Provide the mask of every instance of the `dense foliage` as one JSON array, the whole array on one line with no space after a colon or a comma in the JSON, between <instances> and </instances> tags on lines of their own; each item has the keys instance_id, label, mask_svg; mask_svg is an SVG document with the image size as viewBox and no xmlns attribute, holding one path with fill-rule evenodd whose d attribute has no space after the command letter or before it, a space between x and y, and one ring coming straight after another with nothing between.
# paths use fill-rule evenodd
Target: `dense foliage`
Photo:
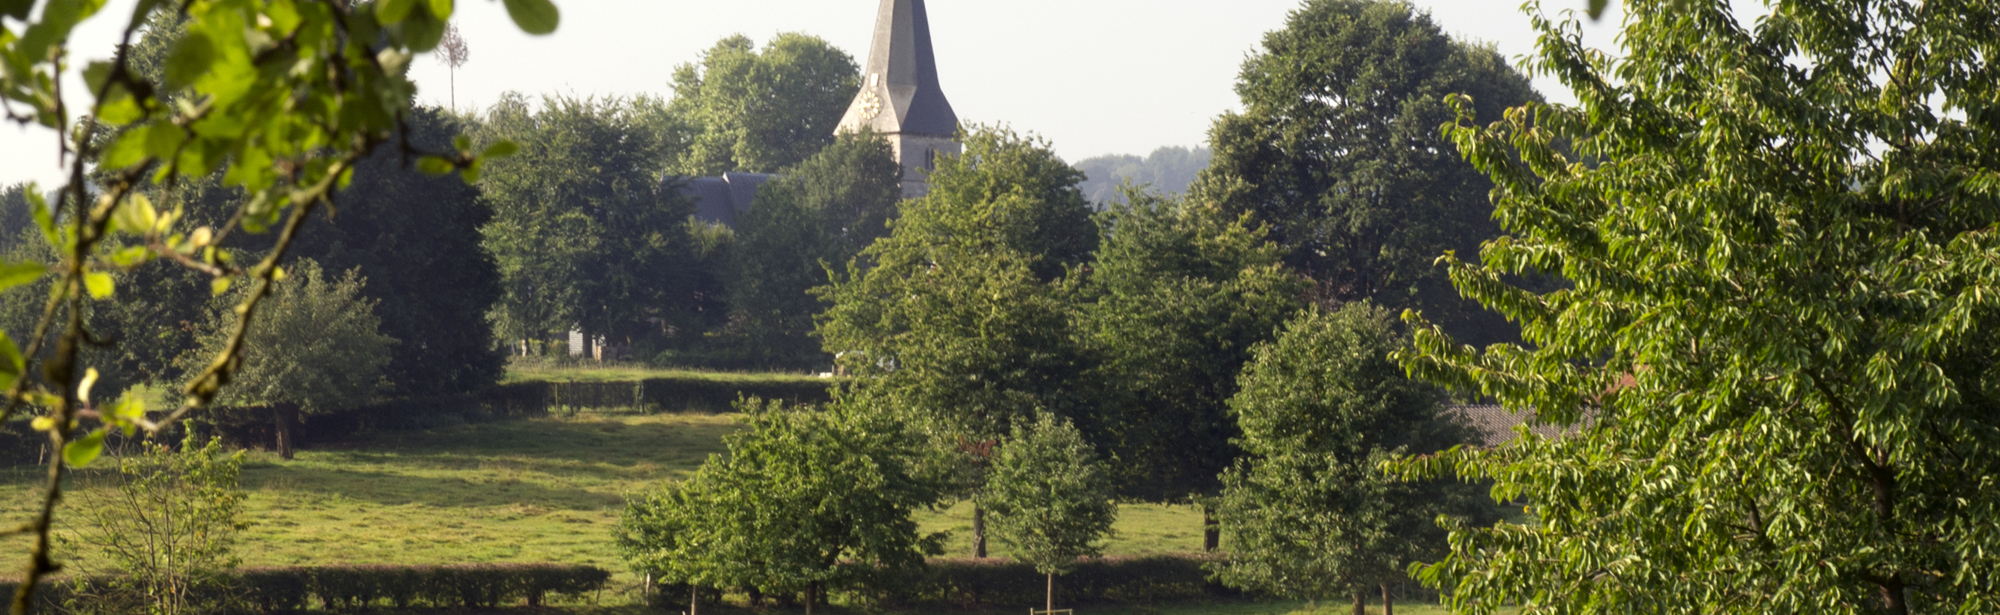
<instances>
[{"instance_id":1,"label":"dense foliage","mask_svg":"<svg viewBox=\"0 0 2000 615\"><path fill-rule=\"evenodd\" d=\"M669 108L685 146L671 167L683 175L710 176L729 171L775 172L802 162L835 140L835 127L859 88L859 69L852 57L817 37L796 33L781 33L759 51L752 40L741 35L725 38L704 53L701 62L677 65L673 79L674 96Z\"/></svg>"},{"instance_id":2,"label":"dense foliage","mask_svg":"<svg viewBox=\"0 0 2000 615\"><path fill-rule=\"evenodd\" d=\"M1068 420L1044 413L1032 422L1017 424L995 454L984 500L992 515L993 533L1017 559L1033 565L1038 572L1051 575L1070 572L1080 558L1102 554L1101 539L1108 535L1117 512L1111 480L1098 466L1094 449Z\"/></svg>"},{"instance_id":3,"label":"dense foliage","mask_svg":"<svg viewBox=\"0 0 2000 615\"><path fill-rule=\"evenodd\" d=\"M1995 408L2000 268L2000 45L2000 7L1985 1L1771 2L1768 15L1747 22L1725 5L1642 0L1622 2L1627 16L1619 53L1608 56L1584 48L1576 22L1537 21L1542 37L1534 63L1575 90L1578 107L1531 104L1499 116L1469 107L1450 135L1466 157L1494 179L1497 217L1512 236L1487 244L1482 263L1455 263L1452 279L1470 296L1520 322L1526 343L1473 353L1426 327L1405 365L1425 377L1479 392L1578 432L1555 440L1525 435L1496 450L1463 452L1422 467L1496 480L1496 497L1531 501L1531 521L1454 531L1451 556L1422 571L1461 611L1486 613L1519 603L1529 612L1970 613L2000 610L2000 414ZM1532 269L1562 273L1575 287L1548 294L1509 286L1504 276Z\"/></svg>"},{"instance_id":4,"label":"dense foliage","mask_svg":"<svg viewBox=\"0 0 2000 615\"><path fill-rule=\"evenodd\" d=\"M830 363L813 334L813 317L825 307L809 290L828 283L830 271L846 263L886 233L900 196L900 171L888 142L873 134L843 134L832 144L760 189L752 209L744 214L736 227L728 280L731 321L720 336L742 365L770 368L821 368Z\"/></svg>"},{"instance_id":5,"label":"dense foliage","mask_svg":"<svg viewBox=\"0 0 2000 615\"><path fill-rule=\"evenodd\" d=\"M1209 202L1183 197L1167 198L1134 191L1099 217L1102 236L1089 283L1093 301L1082 307L1082 329L1099 360L1093 381L1101 384L1094 412L1082 422L1112 458L1109 468L1123 497L1159 502L1183 502L1196 495L1213 495L1220 487L1218 476L1238 454L1236 421L1226 413L1226 400L1236 393L1237 376L1256 344L1270 339L1299 305L1305 281L1280 263L1281 249L1267 241L1261 227L1219 211Z\"/></svg>"},{"instance_id":6,"label":"dense foliage","mask_svg":"<svg viewBox=\"0 0 2000 615\"><path fill-rule=\"evenodd\" d=\"M1407 342L1395 333L1391 314L1367 302L1357 302L1330 313L1314 308L1294 318L1275 341L1260 346L1228 408L1243 430L1239 442L1248 455L1224 474L1218 512L1230 557L1211 566L1223 582L1244 588L1310 600L1357 596L1367 587L1403 578L1405 565L1443 552L1446 538L1438 517L1449 514L1460 523L1492 522L1476 486L1449 481L1404 482L1380 466L1394 455L1427 455L1465 442L1472 434L1444 413L1435 387L1406 378L1389 354Z\"/></svg>"},{"instance_id":7,"label":"dense foliage","mask_svg":"<svg viewBox=\"0 0 2000 615\"><path fill-rule=\"evenodd\" d=\"M625 345L654 334L698 334L704 323L705 293L713 294L712 272L685 266L695 258L695 244L684 224L695 209L687 197L659 181L664 145L652 127L659 107L650 100L546 98L538 109L524 97L510 93L490 110L478 134L483 140L516 142L519 154L490 163L479 184L494 207L493 220L483 228L485 244L498 261L504 294L494 316L499 329L509 340L544 339L576 329Z\"/></svg>"},{"instance_id":8,"label":"dense foliage","mask_svg":"<svg viewBox=\"0 0 2000 615\"><path fill-rule=\"evenodd\" d=\"M1252 213L1286 249L1286 262L1318 282L1317 296L1334 301L1372 300L1393 309L1415 308L1470 342L1485 343L1513 338L1509 325L1457 296L1435 259L1449 250L1473 259L1482 240L1498 235L1486 197L1492 182L1454 155L1437 128L1455 117L1445 98L1455 94L1468 96L1483 117L1495 117L1500 109L1540 98L1495 49L1453 40L1426 14L1405 2L1369 0L1310 0L1289 15L1285 28L1265 35L1262 50L1246 62L1236 87L1244 110L1223 114L1210 131L1214 159L1197 188L1233 213Z\"/></svg>"},{"instance_id":9,"label":"dense foliage","mask_svg":"<svg viewBox=\"0 0 2000 615\"><path fill-rule=\"evenodd\" d=\"M630 501L622 519L619 543L633 569L657 575L664 582L723 588L752 588L767 594L795 595L805 591L807 607L824 599L825 589L871 575L921 565L925 555L938 551L939 536L921 536L910 513L935 501L936 487L919 469L920 440L884 417L832 409L821 411L809 408L790 410L753 399L742 402L747 429L727 437L728 456L711 456L692 477Z\"/></svg>"}]
</instances>

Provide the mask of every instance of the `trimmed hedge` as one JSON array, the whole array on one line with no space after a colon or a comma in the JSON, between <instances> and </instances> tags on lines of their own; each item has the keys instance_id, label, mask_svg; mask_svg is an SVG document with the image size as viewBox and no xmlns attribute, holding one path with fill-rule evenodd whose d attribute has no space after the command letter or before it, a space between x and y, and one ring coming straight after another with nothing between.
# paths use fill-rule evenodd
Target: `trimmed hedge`
<instances>
[{"instance_id":1,"label":"trimmed hedge","mask_svg":"<svg viewBox=\"0 0 2000 615\"><path fill-rule=\"evenodd\" d=\"M1192 554L1099 558L1082 561L1072 573L1056 577L1056 602L1064 605L1121 604L1135 605L1242 597L1242 593L1209 581L1203 566L1211 558ZM973 606L1032 607L1045 604L1046 577L1027 564L1007 559L932 558L925 567L880 579L873 590L860 590L882 603L895 605L936 604L969 607Z\"/></svg>"},{"instance_id":2,"label":"trimmed hedge","mask_svg":"<svg viewBox=\"0 0 2000 615\"><path fill-rule=\"evenodd\" d=\"M331 611L357 611L379 606L486 608L515 604L542 607L551 595L576 599L604 588L611 573L595 566L551 564L477 564L424 566L362 565L340 566L253 568L231 571L220 584L208 590L222 603L236 604L235 613L274 613L318 608ZM49 614L70 612L63 604L116 588L116 578L63 579L44 584L38 591L37 612ZM0 591L12 596L17 581L0 581Z\"/></svg>"}]
</instances>

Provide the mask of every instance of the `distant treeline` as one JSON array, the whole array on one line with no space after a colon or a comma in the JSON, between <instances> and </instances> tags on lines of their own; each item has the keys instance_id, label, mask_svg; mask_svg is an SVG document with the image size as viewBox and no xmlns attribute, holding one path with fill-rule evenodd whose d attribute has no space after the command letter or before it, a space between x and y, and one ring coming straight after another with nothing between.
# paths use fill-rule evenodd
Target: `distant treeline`
<instances>
[{"instance_id":1,"label":"distant treeline","mask_svg":"<svg viewBox=\"0 0 2000 615\"><path fill-rule=\"evenodd\" d=\"M1211 160L1213 153L1209 148L1168 146L1157 149L1147 156L1109 154L1085 159L1074 163L1075 167L1088 177L1078 186L1090 202L1101 208L1119 198L1119 187L1128 184L1136 188L1143 188L1162 193L1184 193Z\"/></svg>"}]
</instances>

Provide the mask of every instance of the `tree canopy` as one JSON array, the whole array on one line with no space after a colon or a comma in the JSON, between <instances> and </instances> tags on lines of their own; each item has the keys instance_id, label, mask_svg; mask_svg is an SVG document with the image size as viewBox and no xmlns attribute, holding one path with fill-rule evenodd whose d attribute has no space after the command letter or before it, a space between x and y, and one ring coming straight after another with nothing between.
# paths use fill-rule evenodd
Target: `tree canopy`
<instances>
[{"instance_id":1,"label":"tree canopy","mask_svg":"<svg viewBox=\"0 0 2000 615\"><path fill-rule=\"evenodd\" d=\"M834 141L837 125L859 88L859 68L851 56L817 37L798 33L780 33L759 50L751 39L740 35L724 38L704 53L700 62L676 66L669 112L685 124L687 143L672 168L688 176L713 176L729 171L774 172L800 163Z\"/></svg>"},{"instance_id":2,"label":"tree canopy","mask_svg":"<svg viewBox=\"0 0 2000 615\"><path fill-rule=\"evenodd\" d=\"M1289 15L1284 29L1266 34L1261 51L1246 61L1236 87L1244 110L1222 114L1209 133L1215 158L1196 188L1235 213L1252 213L1287 250L1286 262L1318 283L1317 296L1339 302L1370 299L1392 309L1415 308L1472 342L1485 343L1513 338L1509 325L1459 298L1434 260L1449 250L1472 260L1482 240L1498 235L1487 196L1492 182L1454 155L1438 128L1455 117L1445 98L1455 94L1468 96L1484 117L1496 117L1500 109L1540 98L1496 50L1451 39L1427 14L1405 2L1370 0L1310 0Z\"/></svg>"},{"instance_id":3,"label":"tree canopy","mask_svg":"<svg viewBox=\"0 0 2000 615\"><path fill-rule=\"evenodd\" d=\"M825 366L819 341L813 338L813 318L824 306L809 290L829 283L829 268L843 265L888 231L888 220L895 215L900 193L900 168L886 140L872 134L842 134L833 144L764 186L736 228L728 279L731 319L724 335L750 365L792 368Z\"/></svg>"},{"instance_id":4,"label":"tree canopy","mask_svg":"<svg viewBox=\"0 0 2000 615\"><path fill-rule=\"evenodd\" d=\"M1239 443L1248 455L1225 473L1218 510L1229 558L1210 566L1225 584L1310 600L1360 595L1364 588L1404 578L1403 566L1444 552L1445 533L1437 524L1440 515L1454 516L1460 524L1492 522L1475 486L1446 480L1405 482L1380 467L1393 456L1430 454L1468 441L1471 432L1443 413L1437 388L1405 377L1389 353L1405 344L1387 311L1366 301L1348 304L1334 313L1312 308L1294 318L1275 341L1259 346L1255 360L1243 372L1240 391L1229 400L1230 411L1242 429Z\"/></svg>"},{"instance_id":5,"label":"tree canopy","mask_svg":"<svg viewBox=\"0 0 2000 615\"><path fill-rule=\"evenodd\" d=\"M1988 2L1890 0L1836 5L1780 0L1755 22L1739 19L1728 5L1628 0L1620 53L1608 57L1586 49L1574 21L1540 20L1535 65L1575 91L1578 106L1529 104L1497 117L1469 107L1450 135L1463 155L1494 179L1497 216L1510 235L1487 244L1482 263L1454 263L1452 278L1470 296L1520 322L1526 343L1474 352L1425 327L1404 364L1416 374L1482 394L1577 432L1559 440L1523 435L1497 450L1463 451L1415 467L1495 480L1495 497L1530 501L1533 517L1519 524L1454 530L1452 554L1422 572L1458 610L1487 613L1511 603L1539 612L1968 613L2000 609L2000 489L2000 419L1995 397L2000 238L2000 80L1994 64L2000 9ZM1530 269L1559 272L1575 286L1547 293L1511 286L1504 276Z\"/></svg>"},{"instance_id":6,"label":"tree canopy","mask_svg":"<svg viewBox=\"0 0 2000 615\"><path fill-rule=\"evenodd\" d=\"M519 154L492 162L479 183L494 206L494 219L483 228L485 244L499 263L503 292L497 315L502 333L516 339L536 339L577 328L622 342L696 319L705 272L685 265L694 260L696 250L684 224L694 209L689 199L659 181L662 145L648 122L650 103L645 100L546 98L538 110L525 97L509 94L492 108L478 135L488 141L508 140L518 145Z\"/></svg>"},{"instance_id":7,"label":"tree canopy","mask_svg":"<svg viewBox=\"0 0 2000 615\"><path fill-rule=\"evenodd\" d=\"M748 587L775 594L806 592L807 606L824 599L824 589L864 574L921 565L925 556L939 551L940 537L920 535L911 513L936 499L935 485L918 469L921 441L882 415L840 410L790 409L752 399L744 403L746 429L726 438L728 455L712 455L693 476L629 502L621 523L619 546L632 566L672 582L713 587Z\"/></svg>"},{"instance_id":8,"label":"tree canopy","mask_svg":"<svg viewBox=\"0 0 2000 615\"><path fill-rule=\"evenodd\" d=\"M1236 392L1237 376L1257 343L1271 339L1299 305L1305 281L1281 263L1281 249L1267 241L1263 229L1243 216L1229 216L1208 202L1186 197L1164 197L1133 191L1098 217L1102 234L1089 285L1093 300L1083 307L1082 330L1101 362L1092 381L1104 386L1096 411L1082 422L1112 457L1109 469L1124 497L1160 502L1186 501L1192 495L1212 495L1221 487L1217 477L1237 455L1235 420L1227 414L1226 401Z\"/></svg>"}]
</instances>

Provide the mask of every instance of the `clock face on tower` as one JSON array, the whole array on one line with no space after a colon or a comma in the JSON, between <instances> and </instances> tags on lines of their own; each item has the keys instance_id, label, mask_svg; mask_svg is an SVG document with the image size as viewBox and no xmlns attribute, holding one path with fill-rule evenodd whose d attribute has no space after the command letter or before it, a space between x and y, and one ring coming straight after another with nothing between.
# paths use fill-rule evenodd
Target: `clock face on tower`
<instances>
[{"instance_id":1,"label":"clock face on tower","mask_svg":"<svg viewBox=\"0 0 2000 615\"><path fill-rule=\"evenodd\" d=\"M881 111L882 107L882 101L875 91L871 89L863 92L860 99L861 105L859 111L863 122L871 121L877 117Z\"/></svg>"}]
</instances>

